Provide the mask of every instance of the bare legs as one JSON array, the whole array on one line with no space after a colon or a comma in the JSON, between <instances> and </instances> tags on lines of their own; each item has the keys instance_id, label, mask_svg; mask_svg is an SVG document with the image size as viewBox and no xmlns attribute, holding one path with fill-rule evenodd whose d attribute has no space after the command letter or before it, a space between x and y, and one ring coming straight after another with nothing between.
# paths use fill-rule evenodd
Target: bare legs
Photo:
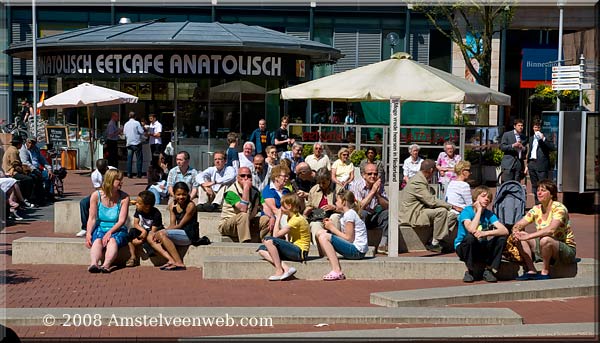
<instances>
[{"instance_id":1,"label":"bare legs","mask_svg":"<svg viewBox=\"0 0 600 343\"><path fill-rule=\"evenodd\" d=\"M150 233L149 240L150 244L155 250L157 252L167 260L167 265L171 265L184 267L185 266L180 256L176 246L168 237L165 230L160 230L154 234ZM154 235L157 236L155 241Z\"/></svg>"},{"instance_id":2,"label":"bare legs","mask_svg":"<svg viewBox=\"0 0 600 343\"><path fill-rule=\"evenodd\" d=\"M98 266L99 262L104 258L103 262L102 267L109 270L111 266L117 256L118 250L118 246L114 238L111 238L107 244L105 253L103 255L104 248L102 245L102 240L99 238L93 242L90 250L91 262L91 266Z\"/></svg>"},{"instance_id":3,"label":"bare legs","mask_svg":"<svg viewBox=\"0 0 600 343\"><path fill-rule=\"evenodd\" d=\"M316 235L320 247L325 253L329 261L333 271L337 273L341 273L341 268L337 254L331 242L331 234L324 230L320 230Z\"/></svg>"}]
</instances>

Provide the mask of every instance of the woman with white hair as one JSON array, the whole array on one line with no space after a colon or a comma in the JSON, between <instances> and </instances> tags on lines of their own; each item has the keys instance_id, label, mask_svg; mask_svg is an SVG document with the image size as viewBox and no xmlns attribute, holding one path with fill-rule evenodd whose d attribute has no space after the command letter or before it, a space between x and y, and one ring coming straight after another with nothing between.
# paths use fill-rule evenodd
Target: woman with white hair
<instances>
[{"instance_id":1,"label":"woman with white hair","mask_svg":"<svg viewBox=\"0 0 600 343\"><path fill-rule=\"evenodd\" d=\"M242 152L238 153L240 167L247 167L251 169L252 171L253 167L253 161L255 153L255 146L253 142L248 141L244 143Z\"/></svg>"},{"instance_id":2,"label":"woman with white hair","mask_svg":"<svg viewBox=\"0 0 600 343\"><path fill-rule=\"evenodd\" d=\"M354 166L349 158L349 152L347 148L341 148L338 153L338 159L332 164L331 171L332 181L336 184L341 188L347 189L347 187L354 179Z\"/></svg>"},{"instance_id":3,"label":"woman with white hair","mask_svg":"<svg viewBox=\"0 0 600 343\"><path fill-rule=\"evenodd\" d=\"M419 155L420 148L417 144L413 144L408 147L408 149L410 156L404 160L403 167L403 184L406 184L410 178L411 178L420 170L421 164L423 160Z\"/></svg>"}]
</instances>

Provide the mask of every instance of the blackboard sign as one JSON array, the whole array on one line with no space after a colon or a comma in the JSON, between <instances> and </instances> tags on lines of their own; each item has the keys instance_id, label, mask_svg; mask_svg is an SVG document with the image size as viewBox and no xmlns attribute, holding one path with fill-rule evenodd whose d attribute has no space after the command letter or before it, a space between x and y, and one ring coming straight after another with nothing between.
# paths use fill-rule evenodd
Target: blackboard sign
<instances>
[{"instance_id":1,"label":"blackboard sign","mask_svg":"<svg viewBox=\"0 0 600 343\"><path fill-rule=\"evenodd\" d=\"M46 135L47 143L52 143L55 149L64 148L69 148L68 130L66 126L46 126Z\"/></svg>"}]
</instances>

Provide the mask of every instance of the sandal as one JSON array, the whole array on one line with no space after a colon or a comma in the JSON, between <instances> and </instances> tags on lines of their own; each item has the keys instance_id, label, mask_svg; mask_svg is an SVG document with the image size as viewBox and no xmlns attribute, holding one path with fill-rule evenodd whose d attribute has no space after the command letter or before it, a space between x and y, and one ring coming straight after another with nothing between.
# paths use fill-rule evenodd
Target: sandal
<instances>
[{"instance_id":1,"label":"sandal","mask_svg":"<svg viewBox=\"0 0 600 343\"><path fill-rule=\"evenodd\" d=\"M125 266L128 267L133 267L141 265L139 259L135 258L129 258L131 259L127 260Z\"/></svg>"},{"instance_id":2,"label":"sandal","mask_svg":"<svg viewBox=\"0 0 600 343\"><path fill-rule=\"evenodd\" d=\"M108 274L112 272L113 268L111 267L105 268L107 267L101 266L100 269L101 273L103 273Z\"/></svg>"},{"instance_id":3,"label":"sandal","mask_svg":"<svg viewBox=\"0 0 600 343\"><path fill-rule=\"evenodd\" d=\"M181 266L171 265L161 270L170 271L181 271L186 270L186 268L185 266Z\"/></svg>"},{"instance_id":4,"label":"sandal","mask_svg":"<svg viewBox=\"0 0 600 343\"><path fill-rule=\"evenodd\" d=\"M168 262L167 263L159 267L160 270L164 270L169 267L173 265L172 263Z\"/></svg>"},{"instance_id":5,"label":"sandal","mask_svg":"<svg viewBox=\"0 0 600 343\"><path fill-rule=\"evenodd\" d=\"M324 275L322 279L326 281L330 281L343 280L346 278L344 274L342 272L338 273L334 271L330 271L328 274Z\"/></svg>"},{"instance_id":6,"label":"sandal","mask_svg":"<svg viewBox=\"0 0 600 343\"><path fill-rule=\"evenodd\" d=\"M99 266L95 265L92 265L88 267L88 272L93 273L99 273L101 272L101 268Z\"/></svg>"}]
</instances>

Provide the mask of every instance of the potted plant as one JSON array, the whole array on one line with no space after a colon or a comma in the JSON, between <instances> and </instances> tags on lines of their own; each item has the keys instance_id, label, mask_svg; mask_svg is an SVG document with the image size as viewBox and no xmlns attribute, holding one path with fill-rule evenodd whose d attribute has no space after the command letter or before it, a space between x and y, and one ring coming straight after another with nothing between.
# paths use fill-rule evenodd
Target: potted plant
<instances>
[{"instance_id":1,"label":"potted plant","mask_svg":"<svg viewBox=\"0 0 600 343\"><path fill-rule=\"evenodd\" d=\"M499 175L500 175L501 169L500 165L504 154L499 148L495 147L487 150L483 156L483 161L484 169L483 173L485 181L496 181Z\"/></svg>"}]
</instances>

